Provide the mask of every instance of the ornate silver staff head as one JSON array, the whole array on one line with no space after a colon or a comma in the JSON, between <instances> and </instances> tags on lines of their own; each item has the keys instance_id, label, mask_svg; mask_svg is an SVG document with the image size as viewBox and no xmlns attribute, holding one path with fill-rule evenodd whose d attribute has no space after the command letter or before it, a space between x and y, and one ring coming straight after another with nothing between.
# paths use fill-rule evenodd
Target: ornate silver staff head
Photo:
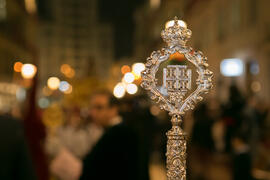
<instances>
[{"instance_id":1,"label":"ornate silver staff head","mask_svg":"<svg viewBox=\"0 0 270 180\"><path fill-rule=\"evenodd\" d=\"M195 51L190 47L186 46L186 43L191 36L192 32L187 27L185 22L177 19L177 16L174 20L170 21L166 24L165 29L161 32L161 36L168 46L157 51L153 51L150 57L147 57L146 68L142 73L142 80L141 85L144 89L149 90L150 98L158 103L161 109L167 110L172 117L172 129L167 132L168 140L166 157L167 155L167 176L168 180L182 180L186 179L186 137L180 126L181 121L181 116L187 111L194 108L195 104L203 99L201 95L206 93L212 88L212 79L213 73L208 69L207 58L199 51ZM197 78L193 79L191 74L196 75L193 71L197 71Z\"/></svg>"}]
</instances>

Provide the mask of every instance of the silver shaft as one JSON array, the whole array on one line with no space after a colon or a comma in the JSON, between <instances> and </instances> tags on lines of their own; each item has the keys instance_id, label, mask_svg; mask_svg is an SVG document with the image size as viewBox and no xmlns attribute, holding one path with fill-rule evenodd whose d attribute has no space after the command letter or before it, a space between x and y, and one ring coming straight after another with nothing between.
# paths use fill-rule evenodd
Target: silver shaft
<instances>
[{"instance_id":1,"label":"silver shaft","mask_svg":"<svg viewBox=\"0 0 270 180\"><path fill-rule=\"evenodd\" d=\"M166 152L167 160L167 180L186 180L186 135L183 131L180 126L181 121L181 116L177 115L174 115L171 120L173 125L171 131L170 129L167 133L168 142L167 140L167 154Z\"/></svg>"}]
</instances>

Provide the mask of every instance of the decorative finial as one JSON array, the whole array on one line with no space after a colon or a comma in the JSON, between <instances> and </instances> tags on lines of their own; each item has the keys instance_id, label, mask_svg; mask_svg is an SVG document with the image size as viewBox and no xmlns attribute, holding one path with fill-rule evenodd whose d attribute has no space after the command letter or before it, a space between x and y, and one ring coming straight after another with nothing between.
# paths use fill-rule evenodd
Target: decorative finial
<instances>
[{"instance_id":1,"label":"decorative finial","mask_svg":"<svg viewBox=\"0 0 270 180\"><path fill-rule=\"evenodd\" d=\"M161 33L161 35L163 39L169 46L171 45L180 44L184 45L191 36L192 32L187 28L187 24L183 21L182 20L178 20L177 16L175 16L174 20L168 21L165 26L165 28Z\"/></svg>"},{"instance_id":2,"label":"decorative finial","mask_svg":"<svg viewBox=\"0 0 270 180\"><path fill-rule=\"evenodd\" d=\"M174 24L177 25L178 25L178 17L176 15L174 18Z\"/></svg>"}]
</instances>

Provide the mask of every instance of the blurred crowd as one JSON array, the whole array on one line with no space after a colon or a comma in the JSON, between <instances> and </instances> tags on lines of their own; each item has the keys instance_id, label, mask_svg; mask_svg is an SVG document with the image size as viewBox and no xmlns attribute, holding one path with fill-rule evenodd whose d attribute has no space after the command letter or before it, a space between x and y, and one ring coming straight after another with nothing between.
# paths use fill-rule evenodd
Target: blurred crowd
<instances>
[{"instance_id":1,"label":"blurred crowd","mask_svg":"<svg viewBox=\"0 0 270 180\"><path fill-rule=\"evenodd\" d=\"M163 61L156 72L157 86L161 86L160 93L166 96L167 90L162 87L163 68L168 65L179 64L192 65L186 58L192 54L197 54L196 61L202 58L202 62L206 61L200 51L205 52L215 77L213 81L214 88L194 110L186 113L183 118L182 128L187 134L187 180L270 180L270 95L269 72L270 46L270 25L269 0L143 0L0 0L0 164L0 180L166 180L166 147L167 141L166 132L171 129L170 117L167 112L160 109L139 86L142 80L141 73L149 63L138 62L155 49L162 50L151 54L147 61L162 51L163 43L160 34L161 30L169 26L175 16L187 22L181 22L192 31L192 37L185 47L170 55L167 62ZM190 74L189 79L192 83L190 91L196 86L196 76ZM184 53L188 45L193 49L189 55ZM160 59L164 57L162 52Z\"/></svg>"},{"instance_id":2,"label":"blurred crowd","mask_svg":"<svg viewBox=\"0 0 270 180\"><path fill-rule=\"evenodd\" d=\"M0 179L11 179L30 180L34 179L67 180L96 180L106 179L145 180L151 179L155 180L164 179L160 177L153 178L156 173L165 173L166 132L172 127L167 112L162 111L155 105L150 103L146 95L125 98L120 100L115 98L109 91L102 90L92 93L87 107L79 108L75 106L68 108L57 106L62 112L53 111L38 113L34 116L31 110L25 118L33 119L30 125L6 114L1 116L0 127L0 154L1 158L0 173ZM269 107L264 100L255 96L245 97L236 86L231 86L227 103L221 103L217 99L209 98L199 104L193 112L189 112L184 118L183 128L188 134L188 163L187 172L189 180L215 180L270 179L270 158ZM32 126L38 121L42 122L40 126ZM154 166L158 164L160 168L153 172ZM50 121L50 117L56 117L57 121ZM47 115L42 117L48 120L40 119L42 113Z\"/></svg>"},{"instance_id":3,"label":"blurred crowd","mask_svg":"<svg viewBox=\"0 0 270 180\"><path fill-rule=\"evenodd\" d=\"M268 114L269 108L263 100L255 96L244 97L235 85L231 86L229 91L230 93L228 101L224 104L218 102L214 99L210 99L199 106L193 113L193 126L190 139L190 154L189 158L190 162L190 173L191 179L265 179L269 179L270 157L269 145L270 135L268 130L269 128L269 119Z\"/></svg>"}]
</instances>

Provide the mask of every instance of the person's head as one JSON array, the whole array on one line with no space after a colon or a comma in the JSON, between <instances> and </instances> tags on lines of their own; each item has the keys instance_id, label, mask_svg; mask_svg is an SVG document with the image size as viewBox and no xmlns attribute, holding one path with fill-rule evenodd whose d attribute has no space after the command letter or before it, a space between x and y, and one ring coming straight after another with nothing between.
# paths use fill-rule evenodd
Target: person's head
<instances>
[{"instance_id":1,"label":"person's head","mask_svg":"<svg viewBox=\"0 0 270 180\"><path fill-rule=\"evenodd\" d=\"M94 93L90 99L90 111L89 109L90 116L95 123L104 127L109 126L110 124L111 119L117 116L118 114L117 100L110 92L106 91L99 91L95 93Z\"/></svg>"}]
</instances>

